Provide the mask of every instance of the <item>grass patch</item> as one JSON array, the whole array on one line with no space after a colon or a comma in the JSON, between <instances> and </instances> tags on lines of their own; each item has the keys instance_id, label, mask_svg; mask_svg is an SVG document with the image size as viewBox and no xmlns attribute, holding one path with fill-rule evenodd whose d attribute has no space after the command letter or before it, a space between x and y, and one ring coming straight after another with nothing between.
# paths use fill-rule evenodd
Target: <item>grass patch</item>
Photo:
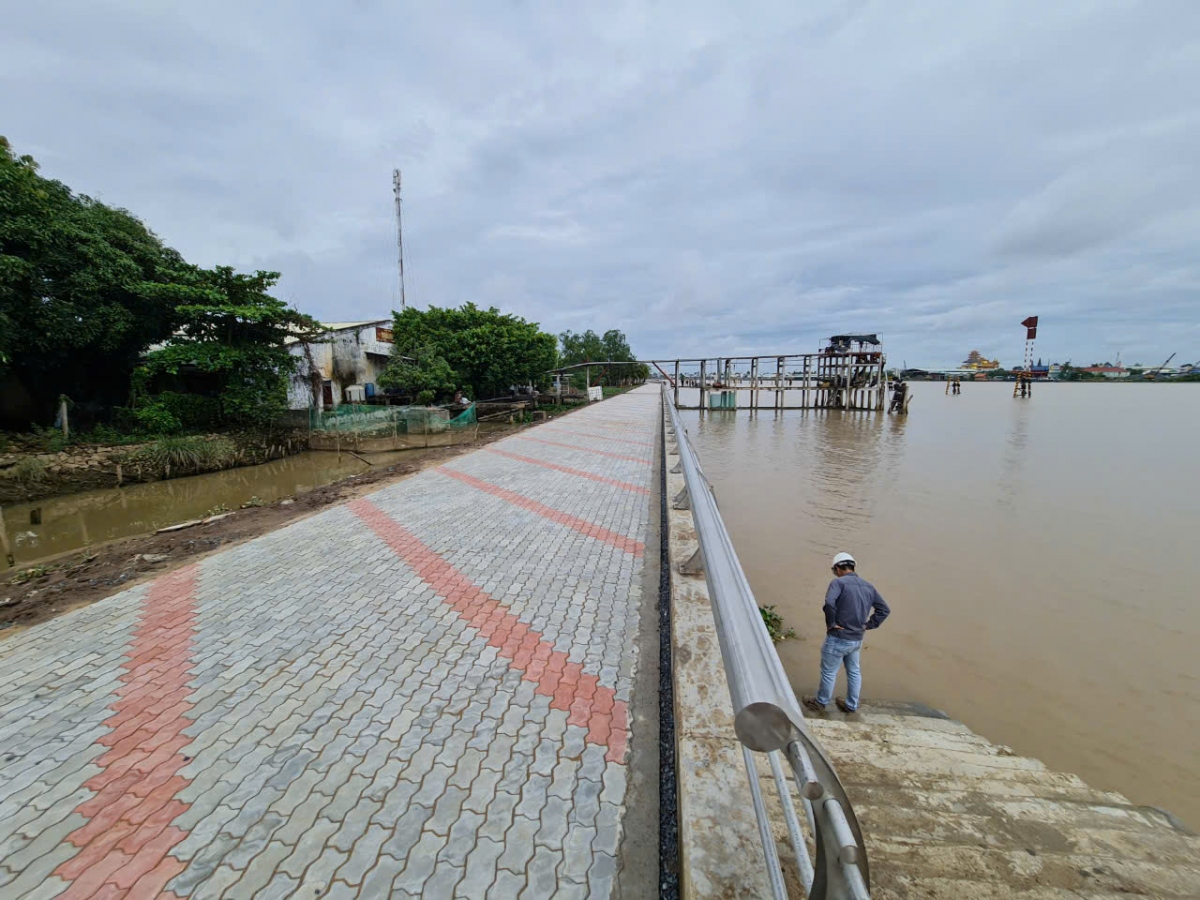
<instances>
[{"instance_id":1,"label":"grass patch","mask_svg":"<svg viewBox=\"0 0 1200 900\"><path fill-rule=\"evenodd\" d=\"M219 436L172 436L162 438L123 457L122 464L137 466L151 471L165 478L228 468L237 460L237 447L232 440Z\"/></svg>"},{"instance_id":2,"label":"grass patch","mask_svg":"<svg viewBox=\"0 0 1200 900\"><path fill-rule=\"evenodd\" d=\"M47 477L47 466L44 460L34 457L24 457L6 471L6 476L15 480L20 484L27 486L43 483Z\"/></svg>"},{"instance_id":3,"label":"grass patch","mask_svg":"<svg viewBox=\"0 0 1200 900\"><path fill-rule=\"evenodd\" d=\"M147 435L126 432L108 425L99 424L92 429L73 438L72 443L103 445L108 446L144 443L149 439Z\"/></svg>"}]
</instances>

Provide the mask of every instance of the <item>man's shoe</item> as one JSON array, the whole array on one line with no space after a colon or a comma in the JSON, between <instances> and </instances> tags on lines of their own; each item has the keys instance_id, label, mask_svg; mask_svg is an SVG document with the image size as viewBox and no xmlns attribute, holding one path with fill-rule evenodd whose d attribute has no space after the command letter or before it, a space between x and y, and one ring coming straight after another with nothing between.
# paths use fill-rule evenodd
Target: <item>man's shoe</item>
<instances>
[{"instance_id":1,"label":"man's shoe","mask_svg":"<svg viewBox=\"0 0 1200 900\"><path fill-rule=\"evenodd\" d=\"M813 712L826 712L826 705L819 703L815 697L803 697L803 703L804 707Z\"/></svg>"},{"instance_id":2,"label":"man's shoe","mask_svg":"<svg viewBox=\"0 0 1200 900\"><path fill-rule=\"evenodd\" d=\"M857 711L857 707L851 708L842 698L837 698L835 702L839 710L848 714L853 713Z\"/></svg>"}]
</instances>

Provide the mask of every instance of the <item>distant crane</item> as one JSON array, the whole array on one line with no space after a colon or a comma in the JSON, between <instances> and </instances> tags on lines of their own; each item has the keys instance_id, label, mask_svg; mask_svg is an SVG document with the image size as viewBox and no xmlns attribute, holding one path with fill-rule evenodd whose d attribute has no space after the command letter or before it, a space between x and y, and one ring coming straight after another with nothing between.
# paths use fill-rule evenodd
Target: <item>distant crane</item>
<instances>
[{"instance_id":1,"label":"distant crane","mask_svg":"<svg viewBox=\"0 0 1200 900\"><path fill-rule=\"evenodd\" d=\"M1164 374L1164 371L1169 364L1176 355L1174 351L1160 366L1153 370L1148 371L1143 374L1143 378L1151 380L1157 379L1158 375Z\"/></svg>"}]
</instances>

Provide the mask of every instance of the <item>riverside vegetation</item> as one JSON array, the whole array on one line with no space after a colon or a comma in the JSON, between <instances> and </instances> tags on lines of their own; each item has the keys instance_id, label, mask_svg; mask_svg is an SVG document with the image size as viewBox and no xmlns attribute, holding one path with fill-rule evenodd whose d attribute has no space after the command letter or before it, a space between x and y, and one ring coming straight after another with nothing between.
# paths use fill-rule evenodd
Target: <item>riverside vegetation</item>
<instances>
[{"instance_id":1,"label":"riverside vegetation","mask_svg":"<svg viewBox=\"0 0 1200 900\"><path fill-rule=\"evenodd\" d=\"M239 273L227 265L204 269L188 262L131 213L102 203L42 175L34 158L19 154L0 136L0 503L136 480L165 478L264 461L306 446L303 436L279 425L286 411L288 383L299 360L287 347L292 338L308 344L326 340L328 332L320 323L272 296L279 272ZM393 357L378 383L398 401L428 404L455 398L484 399L521 384L547 388L552 370L563 363L635 359L620 331L553 336L521 318L467 302L459 308L408 309L395 315ZM593 383L615 385L645 378L644 367L600 368Z\"/></svg>"}]
</instances>

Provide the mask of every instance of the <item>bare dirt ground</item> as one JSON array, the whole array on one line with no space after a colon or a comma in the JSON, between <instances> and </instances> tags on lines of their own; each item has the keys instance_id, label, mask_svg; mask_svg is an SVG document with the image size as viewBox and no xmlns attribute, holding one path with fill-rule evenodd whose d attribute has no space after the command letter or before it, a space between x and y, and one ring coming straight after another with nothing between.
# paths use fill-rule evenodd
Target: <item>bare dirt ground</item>
<instances>
[{"instance_id":1,"label":"bare dirt ground","mask_svg":"<svg viewBox=\"0 0 1200 900\"><path fill-rule=\"evenodd\" d=\"M174 532L136 536L94 546L50 560L29 569L11 570L0 576L0 641L28 627L101 599L222 549L254 538L339 503L344 502L515 433L520 428L481 434L474 443L425 451L418 462L379 467L266 506L237 510L215 521Z\"/></svg>"}]
</instances>

